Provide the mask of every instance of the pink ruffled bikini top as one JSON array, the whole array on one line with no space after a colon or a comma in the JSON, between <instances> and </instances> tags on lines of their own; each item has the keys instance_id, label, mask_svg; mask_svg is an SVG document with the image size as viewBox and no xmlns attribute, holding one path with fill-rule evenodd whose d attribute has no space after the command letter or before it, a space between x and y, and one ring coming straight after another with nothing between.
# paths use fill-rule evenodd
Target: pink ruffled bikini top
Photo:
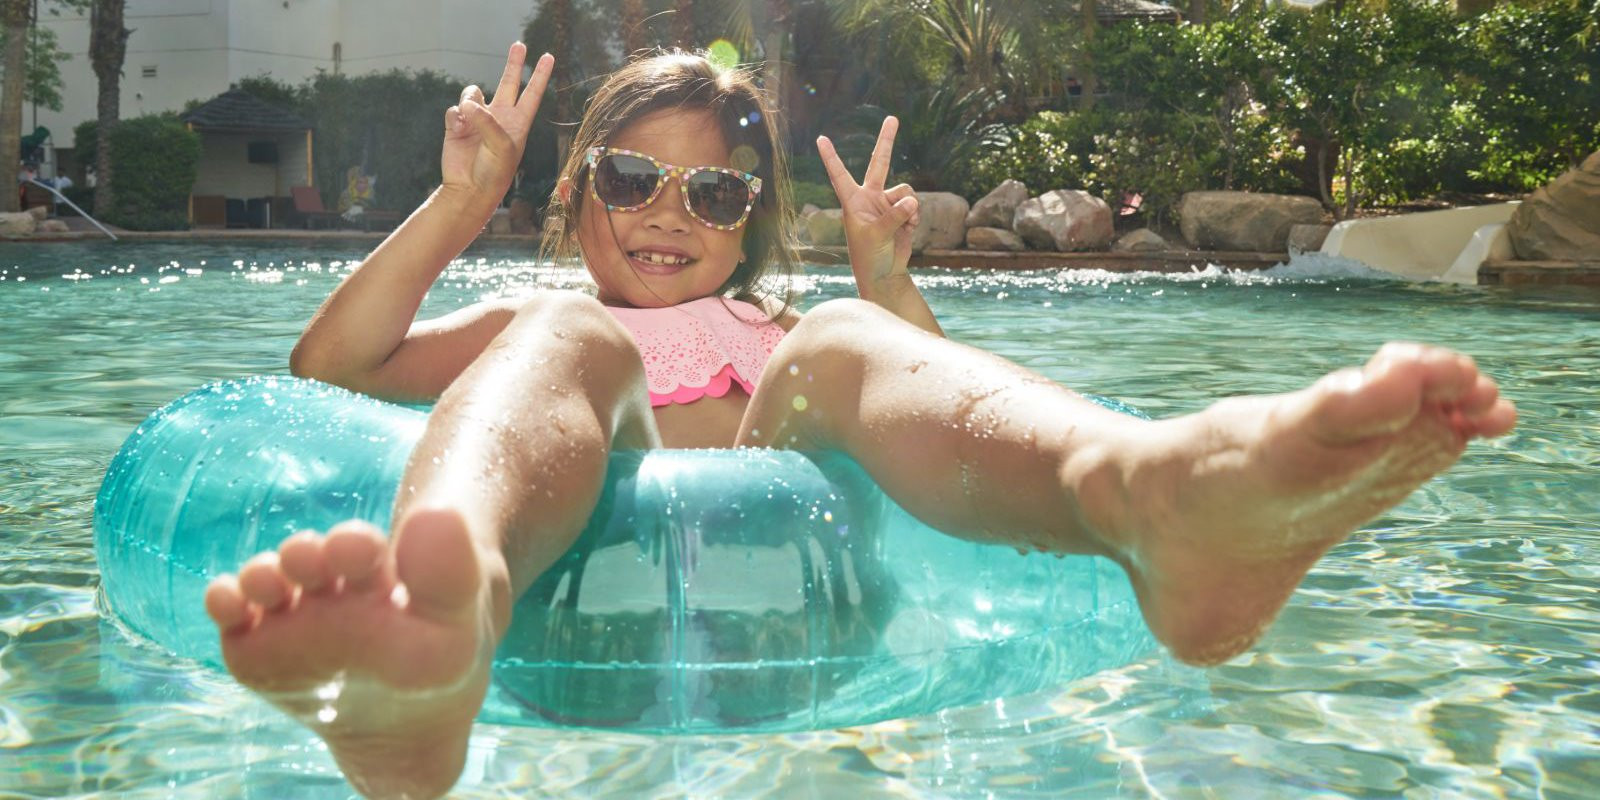
<instances>
[{"instance_id":1,"label":"pink ruffled bikini top","mask_svg":"<svg viewBox=\"0 0 1600 800\"><path fill-rule=\"evenodd\" d=\"M749 302L710 296L672 307L643 309L607 307L632 335L643 359L651 407L689 403L706 396L723 397L735 382L749 394L785 331Z\"/></svg>"}]
</instances>

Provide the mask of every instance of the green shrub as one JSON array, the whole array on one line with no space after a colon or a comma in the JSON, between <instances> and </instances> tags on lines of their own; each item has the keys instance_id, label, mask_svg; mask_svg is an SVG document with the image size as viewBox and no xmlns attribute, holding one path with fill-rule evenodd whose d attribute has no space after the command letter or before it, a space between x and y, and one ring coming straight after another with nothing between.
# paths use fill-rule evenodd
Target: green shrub
<instances>
[{"instance_id":1,"label":"green shrub","mask_svg":"<svg viewBox=\"0 0 1600 800\"><path fill-rule=\"evenodd\" d=\"M110 143L114 169L112 210L104 216L108 222L133 230L161 230L184 229L188 227L188 198L196 178L201 149L199 136L185 127L174 114L167 113L121 120L111 135Z\"/></svg>"},{"instance_id":2,"label":"green shrub","mask_svg":"<svg viewBox=\"0 0 1600 800\"><path fill-rule=\"evenodd\" d=\"M820 208L839 208L839 202L836 194L830 184L796 180L792 184L793 207L797 210L809 203Z\"/></svg>"}]
</instances>

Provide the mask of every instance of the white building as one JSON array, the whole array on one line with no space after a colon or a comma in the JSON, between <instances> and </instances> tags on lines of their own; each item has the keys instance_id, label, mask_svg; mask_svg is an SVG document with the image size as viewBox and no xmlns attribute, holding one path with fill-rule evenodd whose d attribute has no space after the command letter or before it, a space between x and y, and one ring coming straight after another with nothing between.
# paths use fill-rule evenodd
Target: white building
<instances>
[{"instance_id":1,"label":"white building","mask_svg":"<svg viewBox=\"0 0 1600 800\"><path fill-rule=\"evenodd\" d=\"M181 110L189 101L213 99L241 79L264 75L296 85L319 70L355 75L394 69L428 69L491 87L499 78L508 45L519 38L536 5L532 0L127 0L125 26L130 29L121 88L121 115L126 118L154 112ZM96 116L97 81L89 59L90 28L86 12L55 17L42 12L39 24L52 28L71 59L61 64L63 111L24 107L24 126L48 126L57 147L71 148L73 127Z\"/></svg>"}]
</instances>

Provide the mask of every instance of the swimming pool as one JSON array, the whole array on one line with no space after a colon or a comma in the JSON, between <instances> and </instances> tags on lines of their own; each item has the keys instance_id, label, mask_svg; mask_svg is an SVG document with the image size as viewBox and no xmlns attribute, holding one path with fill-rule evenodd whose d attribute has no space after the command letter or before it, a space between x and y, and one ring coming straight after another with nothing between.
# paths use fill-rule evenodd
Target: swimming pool
<instances>
[{"instance_id":1,"label":"swimming pool","mask_svg":"<svg viewBox=\"0 0 1600 800\"><path fill-rule=\"evenodd\" d=\"M1101 273L919 273L919 279L951 337L993 350L1073 387L1124 399L1157 416L1190 412L1218 395L1294 389L1327 370L1361 360L1386 338L1444 342L1472 354L1520 406L1523 422L1511 438L1472 445L1462 463L1339 547L1312 573L1260 647L1226 666L1202 673L1150 660L1051 691L872 727L791 735L662 737L480 726L458 796L931 797L1591 797L1600 775L1600 297L1592 291L1517 291L1312 277L1295 269L1263 275L1112 276ZM130 642L97 614L90 525L93 496L105 466L130 429L153 408L208 380L286 370L287 353L306 318L363 249L226 243L0 246L0 796L345 798L351 794L317 740L223 678ZM429 297L423 313L438 313L482 295L583 283L579 271L536 266L525 254L485 251L463 259ZM820 269L805 280L809 302L852 292L845 271Z\"/></svg>"}]
</instances>

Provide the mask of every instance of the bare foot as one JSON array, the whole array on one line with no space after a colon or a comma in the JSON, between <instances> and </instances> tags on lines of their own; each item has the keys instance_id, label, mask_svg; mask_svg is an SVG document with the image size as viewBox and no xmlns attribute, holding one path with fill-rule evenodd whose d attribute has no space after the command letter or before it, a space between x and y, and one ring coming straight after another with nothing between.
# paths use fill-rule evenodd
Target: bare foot
<instances>
[{"instance_id":1,"label":"bare foot","mask_svg":"<svg viewBox=\"0 0 1600 800\"><path fill-rule=\"evenodd\" d=\"M464 763L470 730L487 690L491 650L504 626L504 613L490 595L500 576L475 547L462 517L450 511L418 510L405 517L392 548L377 529L360 521L343 522L325 536L302 531L284 542L277 551L254 556L237 575L219 577L207 589L205 606L221 631L223 655L234 678L320 734L351 784L368 797L419 798L440 796L456 782Z\"/></svg>"},{"instance_id":2,"label":"bare foot","mask_svg":"<svg viewBox=\"0 0 1600 800\"><path fill-rule=\"evenodd\" d=\"M1241 653L1258 639L1314 563L1357 527L1405 499L1420 484L1454 464L1471 438L1499 436L1514 427L1516 411L1468 358L1443 349L1393 343L1380 350L1363 369L1337 371L1298 393L1224 400L1198 414L1160 423L1170 436L1142 444L1124 473L1132 509L1119 519L1117 541L1151 631L1183 661L1216 664Z\"/></svg>"}]
</instances>

